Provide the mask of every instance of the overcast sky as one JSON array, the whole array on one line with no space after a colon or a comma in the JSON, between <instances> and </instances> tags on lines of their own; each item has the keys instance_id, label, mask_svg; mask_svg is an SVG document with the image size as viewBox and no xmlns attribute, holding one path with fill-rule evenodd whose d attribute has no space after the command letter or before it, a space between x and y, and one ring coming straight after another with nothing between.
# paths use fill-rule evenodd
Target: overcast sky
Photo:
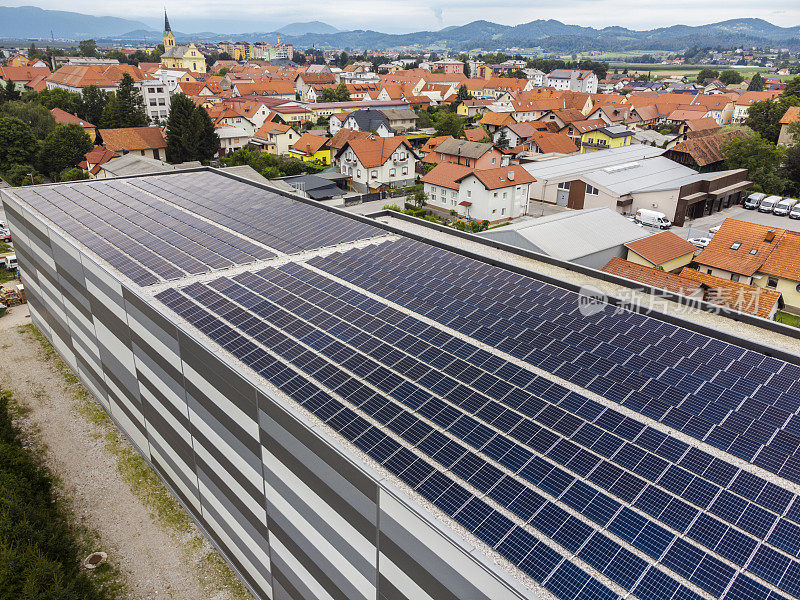
<instances>
[{"instance_id":1,"label":"overcast sky","mask_svg":"<svg viewBox=\"0 0 800 600\"><path fill-rule=\"evenodd\" d=\"M800 24L800 0L771 0L764 2L737 0L673 0L665 2L634 0L537 0L533 1L493 0L341 0L334 2L323 2L272 0L167 0L166 5L173 29L184 32L213 31L228 33L275 30L288 23L321 20L342 29L371 29L388 32L403 32L438 29L482 19L509 25L514 25L537 19L556 19L569 24L599 27L619 25L636 29L649 29L676 24L696 25L743 17L758 17L784 27ZM136 19L161 29L164 0L116 0L112 2L85 0L1 1L5 5L35 5L42 8L74 11L100 16L108 15Z\"/></svg>"}]
</instances>

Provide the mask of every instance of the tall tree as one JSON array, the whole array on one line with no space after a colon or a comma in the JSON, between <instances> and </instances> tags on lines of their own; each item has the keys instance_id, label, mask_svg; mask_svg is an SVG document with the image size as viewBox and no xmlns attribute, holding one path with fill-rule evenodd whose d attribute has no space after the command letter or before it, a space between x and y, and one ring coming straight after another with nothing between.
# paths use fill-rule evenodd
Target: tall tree
<instances>
[{"instance_id":1,"label":"tall tree","mask_svg":"<svg viewBox=\"0 0 800 600\"><path fill-rule=\"evenodd\" d=\"M782 95L784 97L792 96L793 97L800 97L800 75L794 77L788 81L785 89Z\"/></svg>"},{"instance_id":2,"label":"tall tree","mask_svg":"<svg viewBox=\"0 0 800 600\"><path fill-rule=\"evenodd\" d=\"M796 106L800 105L800 97L796 96L788 96L784 93L779 99L773 101L769 99L752 103L748 109L748 115L744 124L751 128L759 134L766 140L772 143L777 143L781 127L780 120L790 106Z\"/></svg>"},{"instance_id":3,"label":"tall tree","mask_svg":"<svg viewBox=\"0 0 800 600\"><path fill-rule=\"evenodd\" d=\"M110 129L122 127L119 112L119 106L116 94L110 93L105 106L101 114L101 118L99 123L92 123L103 128Z\"/></svg>"},{"instance_id":4,"label":"tall tree","mask_svg":"<svg viewBox=\"0 0 800 600\"><path fill-rule=\"evenodd\" d=\"M55 177L63 171L76 165L83 159L84 155L92 149L93 145L87 133L78 124L58 124L55 129L44 141L40 150L38 162L39 170Z\"/></svg>"},{"instance_id":5,"label":"tall tree","mask_svg":"<svg viewBox=\"0 0 800 600\"><path fill-rule=\"evenodd\" d=\"M6 171L15 165L28 163L36 153L36 138L30 127L20 119L13 117L0 117L0 171Z\"/></svg>"},{"instance_id":6,"label":"tall tree","mask_svg":"<svg viewBox=\"0 0 800 600\"><path fill-rule=\"evenodd\" d=\"M728 85L737 84L741 83L744 79L740 72L735 69L727 69L722 71L721 72L719 78L720 81L727 86Z\"/></svg>"},{"instance_id":7,"label":"tall tree","mask_svg":"<svg viewBox=\"0 0 800 600\"><path fill-rule=\"evenodd\" d=\"M772 143L756 133L748 136L735 138L723 146L726 166L731 169L744 168L748 169L748 177L761 191L773 194L781 194L789 183L780 169L785 153L785 149Z\"/></svg>"},{"instance_id":8,"label":"tall tree","mask_svg":"<svg viewBox=\"0 0 800 600\"><path fill-rule=\"evenodd\" d=\"M796 144L787 150L782 165L783 176L789 181L790 191L795 198L800 196L800 144Z\"/></svg>"},{"instance_id":9,"label":"tall tree","mask_svg":"<svg viewBox=\"0 0 800 600\"><path fill-rule=\"evenodd\" d=\"M5 102L9 102L21 99L21 93L17 90L14 82L10 79L8 79L5 85L3 99Z\"/></svg>"},{"instance_id":10,"label":"tall tree","mask_svg":"<svg viewBox=\"0 0 800 600\"><path fill-rule=\"evenodd\" d=\"M121 124L120 127L139 127L149 125L149 119L145 111L144 101L131 76L125 72L117 88L116 95L117 99L119 120Z\"/></svg>"},{"instance_id":11,"label":"tall tree","mask_svg":"<svg viewBox=\"0 0 800 600\"><path fill-rule=\"evenodd\" d=\"M765 82L763 77L760 73L756 72L751 79L747 89L747 91L763 91Z\"/></svg>"},{"instance_id":12,"label":"tall tree","mask_svg":"<svg viewBox=\"0 0 800 600\"><path fill-rule=\"evenodd\" d=\"M100 125L103 113L103 111L109 99L109 94L94 85L82 88L81 103L78 113L80 117L93 124Z\"/></svg>"},{"instance_id":13,"label":"tall tree","mask_svg":"<svg viewBox=\"0 0 800 600\"><path fill-rule=\"evenodd\" d=\"M73 114L77 113L79 109L81 101L81 94L68 91L62 88L54 88L40 91L32 99L48 109L59 108Z\"/></svg>"},{"instance_id":14,"label":"tall tree","mask_svg":"<svg viewBox=\"0 0 800 600\"><path fill-rule=\"evenodd\" d=\"M706 79L715 79L719 77L719 71L709 68L704 68L697 73L696 80L697 83L702 83Z\"/></svg>"},{"instance_id":15,"label":"tall tree","mask_svg":"<svg viewBox=\"0 0 800 600\"><path fill-rule=\"evenodd\" d=\"M461 102L470 99L470 95L465 85L461 84L458 89L456 98L456 102Z\"/></svg>"},{"instance_id":16,"label":"tall tree","mask_svg":"<svg viewBox=\"0 0 800 600\"><path fill-rule=\"evenodd\" d=\"M206 110L200 106L196 106L190 122L190 127L200 130L200 142L198 148L198 153L195 157L195 160L208 161L215 157L219 151L221 146L219 137L215 129L214 124Z\"/></svg>"},{"instance_id":17,"label":"tall tree","mask_svg":"<svg viewBox=\"0 0 800 600\"><path fill-rule=\"evenodd\" d=\"M195 108L195 104L185 95L181 93L175 95L171 98L169 114L166 127L166 136L167 140L166 155L167 161L173 163L178 163L190 160L186 149L184 145L184 136L189 126L191 118Z\"/></svg>"},{"instance_id":18,"label":"tall tree","mask_svg":"<svg viewBox=\"0 0 800 600\"><path fill-rule=\"evenodd\" d=\"M79 42L78 50L79 56L92 57L97 57L97 45L94 39L89 39L87 40L83 40Z\"/></svg>"},{"instance_id":19,"label":"tall tree","mask_svg":"<svg viewBox=\"0 0 800 600\"><path fill-rule=\"evenodd\" d=\"M52 132L56 125L55 120L51 112L39 104L34 102L25 103L20 101L15 101L6 103L0 107L0 116L16 117L24 122L30 127L37 139L44 139Z\"/></svg>"}]
</instances>

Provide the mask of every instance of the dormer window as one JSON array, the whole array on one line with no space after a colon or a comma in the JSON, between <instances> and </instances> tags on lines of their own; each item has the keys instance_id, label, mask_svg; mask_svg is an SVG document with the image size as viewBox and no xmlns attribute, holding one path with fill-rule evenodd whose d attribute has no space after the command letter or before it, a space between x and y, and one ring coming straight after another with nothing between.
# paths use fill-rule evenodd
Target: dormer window
<instances>
[{"instance_id":1,"label":"dormer window","mask_svg":"<svg viewBox=\"0 0 800 600\"><path fill-rule=\"evenodd\" d=\"M755 249L753 249L748 253L751 255L755 255L757 253L757 249L753 248Z\"/></svg>"},{"instance_id":2,"label":"dormer window","mask_svg":"<svg viewBox=\"0 0 800 600\"><path fill-rule=\"evenodd\" d=\"M738 250L741 246L741 242L734 242L730 247L730 249L734 250Z\"/></svg>"}]
</instances>

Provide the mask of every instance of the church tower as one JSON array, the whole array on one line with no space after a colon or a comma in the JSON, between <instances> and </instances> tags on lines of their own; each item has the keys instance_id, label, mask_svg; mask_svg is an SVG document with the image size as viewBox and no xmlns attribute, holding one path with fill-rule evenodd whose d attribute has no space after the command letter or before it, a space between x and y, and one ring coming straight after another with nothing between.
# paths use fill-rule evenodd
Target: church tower
<instances>
[{"instance_id":1,"label":"church tower","mask_svg":"<svg viewBox=\"0 0 800 600\"><path fill-rule=\"evenodd\" d=\"M166 11L165 9L165 21L163 37L165 51L167 51L171 48L175 46L175 39L174 35L171 30Z\"/></svg>"}]
</instances>

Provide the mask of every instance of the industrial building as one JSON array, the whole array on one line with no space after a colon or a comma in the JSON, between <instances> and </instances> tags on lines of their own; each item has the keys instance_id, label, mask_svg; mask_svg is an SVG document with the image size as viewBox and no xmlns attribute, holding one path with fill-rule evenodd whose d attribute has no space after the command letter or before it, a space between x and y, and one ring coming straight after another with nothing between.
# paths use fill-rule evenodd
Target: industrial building
<instances>
[{"instance_id":1,"label":"industrial building","mask_svg":"<svg viewBox=\"0 0 800 600\"><path fill-rule=\"evenodd\" d=\"M1 190L34 322L170 488L258 598L278 599L471 600L492 599L788 600L800 595L800 357L655 312L645 314L597 301L589 310L574 286L487 258L446 248L383 223L321 205L215 169L205 169Z\"/></svg>"}]
</instances>

